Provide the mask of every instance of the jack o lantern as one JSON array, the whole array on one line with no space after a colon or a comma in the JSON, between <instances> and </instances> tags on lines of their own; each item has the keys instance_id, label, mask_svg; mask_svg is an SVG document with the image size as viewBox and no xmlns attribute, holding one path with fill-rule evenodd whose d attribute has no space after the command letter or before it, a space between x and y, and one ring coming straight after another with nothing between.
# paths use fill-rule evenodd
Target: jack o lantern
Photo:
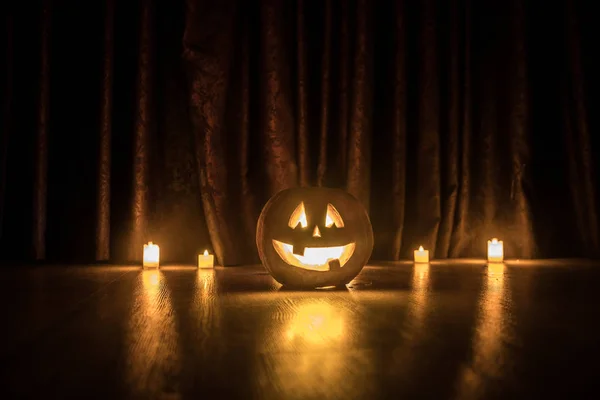
<instances>
[{"instance_id":1,"label":"jack o lantern","mask_svg":"<svg viewBox=\"0 0 600 400\"><path fill-rule=\"evenodd\" d=\"M257 245L260 258L264 266L277 281L286 286L295 287L312 287L339 286L349 283L362 269L370 257L373 246L373 232L367 212L359 201L348 193L338 189L314 187L315 188L293 188L279 192L267 202L261 213L257 227Z\"/></svg>"}]
</instances>

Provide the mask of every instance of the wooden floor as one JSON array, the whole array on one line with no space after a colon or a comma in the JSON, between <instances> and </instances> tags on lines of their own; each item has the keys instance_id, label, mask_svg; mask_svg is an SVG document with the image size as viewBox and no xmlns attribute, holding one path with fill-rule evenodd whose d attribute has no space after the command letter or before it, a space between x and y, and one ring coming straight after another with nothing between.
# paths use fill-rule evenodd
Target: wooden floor
<instances>
[{"instance_id":1,"label":"wooden floor","mask_svg":"<svg viewBox=\"0 0 600 400\"><path fill-rule=\"evenodd\" d=\"M199 271L193 268L169 267L153 272L131 267L50 267L2 269L0 278L3 319L0 341L0 398L78 398L313 399L436 399L597 398L600 379L600 267L570 263L485 266L480 263L460 263L423 266L400 264L368 267L346 290L290 291L281 288L260 266Z\"/></svg>"}]
</instances>

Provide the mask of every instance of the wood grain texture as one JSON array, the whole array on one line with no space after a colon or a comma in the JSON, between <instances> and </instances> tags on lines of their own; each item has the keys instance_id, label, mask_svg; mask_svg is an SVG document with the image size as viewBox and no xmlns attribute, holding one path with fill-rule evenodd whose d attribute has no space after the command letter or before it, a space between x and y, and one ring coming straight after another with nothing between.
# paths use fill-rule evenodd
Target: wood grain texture
<instances>
[{"instance_id":1,"label":"wood grain texture","mask_svg":"<svg viewBox=\"0 0 600 400\"><path fill-rule=\"evenodd\" d=\"M319 399L434 398L498 399L503 398L580 398L600 376L596 365L599 354L600 317L598 285L600 270L590 265L528 263L524 265L490 265L457 262L415 266L401 263L367 267L345 290L292 291L283 289L259 266L206 270L184 267L167 267L155 272L131 267L46 267L2 270L0 298L5 310L0 339L0 380L2 397L112 398Z\"/></svg>"}]
</instances>

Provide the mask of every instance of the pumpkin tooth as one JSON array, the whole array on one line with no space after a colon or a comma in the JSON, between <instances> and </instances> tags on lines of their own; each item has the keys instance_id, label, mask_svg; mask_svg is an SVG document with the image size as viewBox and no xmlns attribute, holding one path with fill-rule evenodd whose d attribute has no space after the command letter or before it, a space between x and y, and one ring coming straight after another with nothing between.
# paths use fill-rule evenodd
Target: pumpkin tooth
<instances>
[{"instance_id":1,"label":"pumpkin tooth","mask_svg":"<svg viewBox=\"0 0 600 400\"><path fill-rule=\"evenodd\" d=\"M341 268L340 261L340 260L336 258L337 259L332 259L328 261L329 269L331 271L336 270Z\"/></svg>"},{"instance_id":2,"label":"pumpkin tooth","mask_svg":"<svg viewBox=\"0 0 600 400\"><path fill-rule=\"evenodd\" d=\"M292 253L296 255L303 256L304 256L306 247L305 246L295 245L293 246L292 247Z\"/></svg>"}]
</instances>

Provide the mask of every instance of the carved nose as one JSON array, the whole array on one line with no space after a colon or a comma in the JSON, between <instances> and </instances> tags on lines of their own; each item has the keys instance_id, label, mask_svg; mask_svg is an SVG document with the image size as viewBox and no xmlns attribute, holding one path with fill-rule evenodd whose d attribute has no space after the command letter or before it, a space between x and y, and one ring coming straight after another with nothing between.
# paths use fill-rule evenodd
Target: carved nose
<instances>
[{"instance_id":1,"label":"carved nose","mask_svg":"<svg viewBox=\"0 0 600 400\"><path fill-rule=\"evenodd\" d=\"M313 235L311 236L316 237L321 237L321 236L318 226L315 226L314 230L313 231Z\"/></svg>"}]
</instances>

